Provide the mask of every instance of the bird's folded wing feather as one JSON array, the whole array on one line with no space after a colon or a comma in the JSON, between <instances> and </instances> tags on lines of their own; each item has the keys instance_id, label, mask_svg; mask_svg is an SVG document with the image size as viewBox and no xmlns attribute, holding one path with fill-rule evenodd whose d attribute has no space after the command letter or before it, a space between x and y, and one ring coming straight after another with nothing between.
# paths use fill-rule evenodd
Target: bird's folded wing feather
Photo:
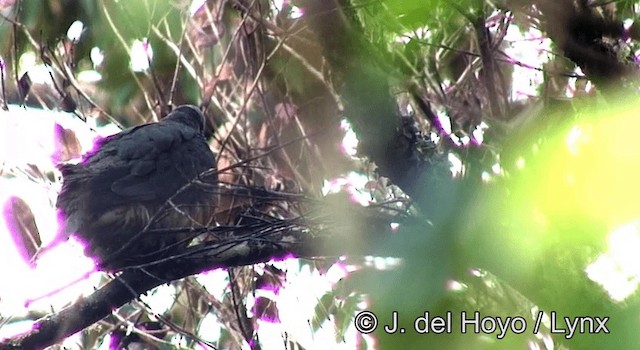
<instances>
[{"instance_id":1,"label":"bird's folded wing feather","mask_svg":"<svg viewBox=\"0 0 640 350\"><path fill-rule=\"evenodd\" d=\"M112 139L107 139L101 144L100 151L90 159L89 167L95 164L101 168L99 173L92 179L90 185L96 192L104 194L112 203L119 201L114 195L124 201L137 200L141 201L158 200L166 200L176 191L185 184L196 176L191 169L198 168L209 168L213 165L202 146L207 147L203 140L198 140L199 133L189 127L176 124L172 125L158 123L145 125L135 128ZM201 154L192 154L200 148ZM199 157L206 157L204 161Z\"/></svg>"}]
</instances>

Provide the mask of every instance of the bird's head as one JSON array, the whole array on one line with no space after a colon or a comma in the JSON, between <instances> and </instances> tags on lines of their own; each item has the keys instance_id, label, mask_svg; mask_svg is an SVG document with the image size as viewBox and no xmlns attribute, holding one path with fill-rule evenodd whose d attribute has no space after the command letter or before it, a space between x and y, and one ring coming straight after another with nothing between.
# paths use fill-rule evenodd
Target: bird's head
<instances>
[{"instance_id":1,"label":"bird's head","mask_svg":"<svg viewBox=\"0 0 640 350\"><path fill-rule=\"evenodd\" d=\"M195 106L191 105L181 105L175 109L164 118L161 122L173 122L182 124L194 129L200 133L204 132L206 120L200 109Z\"/></svg>"}]
</instances>

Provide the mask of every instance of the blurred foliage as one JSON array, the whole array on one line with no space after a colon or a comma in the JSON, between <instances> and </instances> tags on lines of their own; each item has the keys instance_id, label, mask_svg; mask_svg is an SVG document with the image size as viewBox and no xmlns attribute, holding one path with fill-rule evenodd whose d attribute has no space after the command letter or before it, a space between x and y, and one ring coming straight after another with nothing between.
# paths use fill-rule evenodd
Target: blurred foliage
<instances>
[{"instance_id":1,"label":"blurred foliage","mask_svg":"<svg viewBox=\"0 0 640 350\"><path fill-rule=\"evenodd\" d=\"M144 75L133 72L129 68L131 46L136 39L148 38L153 49L152 70L157 82L172 82L177 56L153 33L154 29L166 31L174 34L170 39L175 42L180 42L187 3L173 4L163 1L105 1L101 2L89 1L47 1L43 3L35 1L18 1L19 6L14 6L13 11L18 14L25 31L16 30L16 41L11 40L13 29L10 23L5 20L0 26L0 34L4 40L0 40L0 48L6 63L10 67L15 63L11 54L14 50L20 55L28 50L40 55L39 50L57 49L66 39L68 29L74 21L80 21L85 25L81 38L70 53L71 66L76 72L92 69L90 54L92 48L96 47L104 52L104 60L98 69L102 77L96 87L101 93L92 97L102 97L98 102L127 125L138 124L140 120L124 120L125 115L131 115L131 105L144 110L140 96L141 92L153 87L150 81L134 79L133 75ZM179 78L180 85L178 91L187 95L178 94L174 103L197 102L200 94L194 86L193 78L181 71ZM168 94L168 86L161 86L161 93ZM29 43L32 38L40 48ZM30 32L31 38L25 36L26 31Z\"/></svg>"},{"instance_id":2,"label":"blurred foliage","mask_svg":"<svg viewBox=\"0 0 640 350\"><path fill-rule=\"evenodd\" d=\"M628 317L638 311L635 295L621 305L611 299L601 287L587 277L586 270L602 254L611 249L608 238L613 230L638 220L638 205L635 181L638 175L638 154L635 150L634 140L637 108L632 98L619 98L614 106L602 105L595 109L580 109L575 119L556 126L555 131L546 134L543 141L535 144L525 143L512 150L524 153L534 146L535 154L526 158L523 168L515 172L499 186L505 189L497 191L489 186L469 207L470 214L463 225L461 242L466 260L499 274L545 312L556 311L559 315L611 317L607 329L619 336L580 334L571 339L558 341L572 348L629 348L638 341L637 335L626 332L631 323L637 325L637 321Z\"/></svg>"}]
</instances>

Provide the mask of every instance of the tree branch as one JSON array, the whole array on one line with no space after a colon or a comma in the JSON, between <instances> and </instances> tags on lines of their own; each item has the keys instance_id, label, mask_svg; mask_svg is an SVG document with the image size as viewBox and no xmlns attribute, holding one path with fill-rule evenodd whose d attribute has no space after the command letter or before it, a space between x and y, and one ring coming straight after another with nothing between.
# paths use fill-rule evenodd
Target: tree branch
<instances>
[{"instance_id":1,"label":"tree branch","mask_svg":"<svg viewBox=\"0 0 640 350\"><path fill-rule=\"evenodd\" d=\"M433 152L422 153L420 145L431 142L420 134L411 117L401 115L390 88L388 60L384 58L383 50L378 50L372 43L365 39L357 23L346 15L338 0L328 1L305 1L305 12L311 27L318 36L320 42L323 46L323 53L330 64L332 75L344 101L344 115L351 123L360 141L359 152L369 157L378 167L380 174L387 177L413 199L431 221L435 224L447 218L458 202L458 183L450 177L449 163L444 155Z\"/></svg>"}]
</instances>

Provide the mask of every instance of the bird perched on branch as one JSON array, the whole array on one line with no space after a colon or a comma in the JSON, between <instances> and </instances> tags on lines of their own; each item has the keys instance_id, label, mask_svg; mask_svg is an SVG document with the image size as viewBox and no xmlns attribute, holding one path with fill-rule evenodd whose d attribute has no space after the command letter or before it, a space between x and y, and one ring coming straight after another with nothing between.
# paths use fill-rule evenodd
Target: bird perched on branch
<instances>
[{"instance_id":1,"label":"bird perched on branch","mask_svg":"<svg viewBox=\"0 0 640 350\"><path fill-rule=\"evenodd\" d=\"M145 264L168 257L175 253L177 248L186 246L193 235L188 229L210 225L216 199L214 185L217 180L215 158L203 134L205 120L200 110L193 106L184 105L178 107L159 122L142 125L121 132L98 141L93 151L86 154L78 165L64 164L59 167L63 176L63 185L56 204L62 219L61 235L64 240L73 234L85 243L85 254L94 258L99 270L116 271L129 267Z\"/></svg>"}]
</instances>

